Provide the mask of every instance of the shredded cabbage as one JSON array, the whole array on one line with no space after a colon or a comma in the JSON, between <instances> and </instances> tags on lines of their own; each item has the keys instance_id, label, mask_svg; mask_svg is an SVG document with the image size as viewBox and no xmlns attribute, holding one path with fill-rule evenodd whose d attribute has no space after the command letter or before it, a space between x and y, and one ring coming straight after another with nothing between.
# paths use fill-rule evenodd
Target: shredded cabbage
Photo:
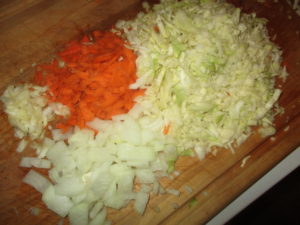
<instances>
[{"instance_id":1,"label":"shredded cabbage","mask_svg":"<svg viewBox=\"0 0 300 225\"><path fill-rule=\"evenodd\" d=\"M258 18L253 14L242 14L241 10L223 1L214 1L184 0L180 1L168 0L162 0L160 4L154 5L153 10L146 13L139 13L135 20L117 22L117 28L123 30L124 34L137 54L138 79L130 88L147 88L145 96L138 97L137 101L141 106L145 115L163 120L165 124L171 124L170 134L177 142L180 151L195 149L199 157L203 158L213 145L232 149L234 143L241 144L251 133L250 127L260 125L271 128L275 113L271 110L280 96L281 91L274 88L274 78L278 75L284 79L287 75L285 68L281 68L281 51L269 40L265 24L267 20Z\"/></svg>"}]
</instances>

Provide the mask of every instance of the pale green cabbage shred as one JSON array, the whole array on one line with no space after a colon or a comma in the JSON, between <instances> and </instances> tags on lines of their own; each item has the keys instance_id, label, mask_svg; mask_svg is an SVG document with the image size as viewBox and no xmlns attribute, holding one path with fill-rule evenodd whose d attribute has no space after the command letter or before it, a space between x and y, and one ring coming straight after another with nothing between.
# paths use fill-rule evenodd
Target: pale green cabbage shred
<instances>
[{"instance_id":1,"label":"pale green cabbage shred","mask_svg":"<svg viewBox=\"0 0 300 225\"><path fill-rule=\"evenodd\" d=\"M137 61L138 79L130 88L147 88L145 96L137 98L137 102L142 105L144 115L164 121L166 125L171 124L170 134L177 142L179 151L195 149L201 159L214 146L223 147L231 149L236 145L241 144L251 133L251 126L271 127L275 112L271 110L282 92L278 89L274 88L276 75L284 79L287 75L286 69L280 66L281 60L281 51L269 39L265 25L267 21L257 17L253 14L242 14L241 10L223 1L205 0L184 0L180 1L168 0L162 0L160 4L155 5L151 11L145 3L147 13L140 12L135 20L117 22L115 33L120 29L124 31L124 37L130 42L130 46L138 55Z\"/></svg>"}]
</instances>

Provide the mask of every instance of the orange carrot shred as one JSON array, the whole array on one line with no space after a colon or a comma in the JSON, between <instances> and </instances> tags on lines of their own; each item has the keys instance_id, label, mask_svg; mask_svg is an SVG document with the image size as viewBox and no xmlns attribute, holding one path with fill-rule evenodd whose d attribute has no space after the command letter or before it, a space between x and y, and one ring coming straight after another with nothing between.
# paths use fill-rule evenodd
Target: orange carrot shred
<instances>
[{"instance_id":1,"label":"orange carrot shred","mask_svg":"<svg viewBox=\"0 0 300 225\"><path fill-rule=\"evenodd\" d=\"M171 125L169 123L167 126L166 124L163 130L163 133L166 135L169 133Z\"/></svg>"},{"instance_id":2,"label":"orange carrot shred","mask_svg":"<svg viewBox=\"0 0 300 225\"><path fill-rule=\"evenodd\" d=\"M48 99L53 102L60 102L69 107L71 113L68 120L57 125L57 127L67 131L72 126L86 127L86 123L96 117L103 119L110 119L117 114L126 113L134 106L134 98L144 94L144 90L133 90L129 89L129 85L135 82L136 78L136 63L135 65L136 56L133 51L124 46L129 44L113 32L93 31L93 43L87 44L89 37L85 36L79 41L71 41L64 50L58 53L59 60L54 60L51 64L43 65L38 65L39 70L35 73L34 82L39 85L47 85L49 89L48 95ZM64 66L60 66L59 59L64 62Z\"/></svg>"}]
</instances>

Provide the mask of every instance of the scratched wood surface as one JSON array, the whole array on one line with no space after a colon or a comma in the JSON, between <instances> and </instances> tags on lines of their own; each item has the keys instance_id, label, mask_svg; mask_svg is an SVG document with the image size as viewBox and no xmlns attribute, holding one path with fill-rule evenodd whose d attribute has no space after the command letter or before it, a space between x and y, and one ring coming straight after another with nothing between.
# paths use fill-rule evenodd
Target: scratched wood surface
<instances>
[{"instance_id":1,"label":"scratched wood surface","mask_svg":"<svg viewBox=\"0 0 300 225\"><path fill-rule=\"evenodd\" d=\"M280 105L284 107L285 113L276 118L277 132L273 141L269 138L262 138L255 132L234 154L226 150L220 150L216 156L210 155L203 161L188 157L183 157L178 160L175 168L182 174L172 180L161 180L163 186L179 189L182 193L179 197L167 195L152 196L144 215L137 215L132 209L132 205L119 211L109 210L109 218L116 224L132 225L137 224L153 224L176 225L203 224L212 217L292 151L300 144L300 17L295 14L283 0L278 3L268 0L264 4L248 0L230 0L235 4L240 7L246 12L256 12L258 16L265 17L269 20L268 27L270 35L278 45L282 48L284 61L290 74L286 82L282 85L283 93L280 99ZM32 64L47 61L68 41L75 38L90 30L109 28L118 18L132 18L140 7L140 0L101 0L97 1L75 0L5 0L0 2L0 95L9 84L29 80L33 72ZM20 181L29 170L17 167L22 156L33 154L28 150L21 154L15 152L18 141L13 134L13 130L8 123L1 104L0 113L0 224L11 225L21 224L26 225L56 224L62 219L46 208L40 200L41 195L32 188ZM35 216L30 213L32 206L40 209L39 215ZM197 204L190 208L189 201L193 198L197 198ZM243 167L241 167L242 160L247 156L251 156ZM190 193L184 189L185 185L190 186L194 192ZM156 212L158 206L161 212ZM65 218L64 224L69 224ZM174 209L174 202L178 208Z\"/></svg>"}]
</instances>

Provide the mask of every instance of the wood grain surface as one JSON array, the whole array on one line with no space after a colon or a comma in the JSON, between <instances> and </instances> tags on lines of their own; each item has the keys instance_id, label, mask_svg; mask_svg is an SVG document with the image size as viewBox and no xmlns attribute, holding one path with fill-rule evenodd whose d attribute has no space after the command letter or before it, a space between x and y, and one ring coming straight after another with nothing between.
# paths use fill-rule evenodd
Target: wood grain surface
<instances>
[{"instance_id":1,"label":"wood grain surface","mask_svg":"<svg viewBox=\"0 0 300 225\"><path fill-rule=\"evenodd\" d=\"M292 151L300 144L300 17L283 1L274 2L270 0L260 4L253 0L230 0L237 6L242 8L245 13L255 12L259 17L264 17L268 19L268 30L275 43L279 45L283 51L283 57L290 76L282 85L283 93L280 99L280 104L285 110L284 114L277 117L275 122L277 131L273 139L260 137L254 128L253 135L233 153L227 150L219 150L217 155L208 155L205 160L200 161L196 158L186 157L181 157L176 164L176 168L181 174L172 180L163 179L161 182L164 187L180 189L181 193L179 197L168 195L152 196L144 215L140 216L132 210L132 204L119 211L109 209L109 217L115 224L126 225L145 224L183 225L202 224L206 222ZM76 38L89 30L109 28L118 18L132 18L140 7L140 0L101 0L97 1L75 0L4 0L0 2L0 95L8 85L22 81L29 81L33 73L32 63L47 62L67 41ZM45 207L41 200L41 195L32 188L21 181L28 169L18 167L20 159L23 155L32 155L33 151L27 150L21 154L14 152L19 140L14 137L12 128L8 123L1 104L0 109L0 224L7 225L49 225L57 224L62 219L53 213ZM32 206L40 209L39 215L35 216L30 213ZM191 207L189 203L193 198L197 198L197 204ZM242 161L246 156L250 156L245 165L241 167ZM185 186L192 187L192 193L186 191ZM64 224L68 224L68 220L64 218ZM43 174L47 172L40 170Z\"/></svg>"}]
</instances>

